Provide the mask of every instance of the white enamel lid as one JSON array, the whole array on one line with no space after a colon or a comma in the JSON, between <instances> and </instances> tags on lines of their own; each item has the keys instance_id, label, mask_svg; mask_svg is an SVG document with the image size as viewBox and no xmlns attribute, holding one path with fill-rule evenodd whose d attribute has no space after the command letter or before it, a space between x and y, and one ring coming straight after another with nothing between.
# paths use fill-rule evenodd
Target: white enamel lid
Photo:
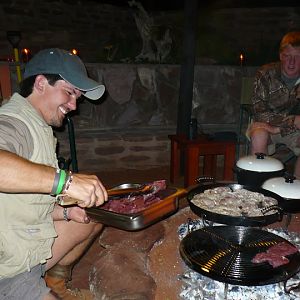
<instances>
[{"instance_id":1,"label":"white enamel lid","mask_svg":"<svg viewBox=\"0 0 300 300\"><path fill-rule=\"evenodd\" d=\"M300 199L300 180L295 179L295 177L291 176L286 176L284 177L278 177L272 178L267 180L263 183L262 188L270 191L275 193L284 198L295 199Z\"/></svg>"},{"instance_id":2,"label":"white enamel lid","mask_svg":"<svg viewBox=\"0 0 300 300\"><path fill-rule=\"evenodd\" d=\"M279 171L284 169L284 167L283 163L279 160L275 158L265 155L267 154L261 153L256 153L255 155L245 156L241 158L237 161L236 166L242 169L250 171L263 172L270 172Z\"/></svg>"}]
</instances>

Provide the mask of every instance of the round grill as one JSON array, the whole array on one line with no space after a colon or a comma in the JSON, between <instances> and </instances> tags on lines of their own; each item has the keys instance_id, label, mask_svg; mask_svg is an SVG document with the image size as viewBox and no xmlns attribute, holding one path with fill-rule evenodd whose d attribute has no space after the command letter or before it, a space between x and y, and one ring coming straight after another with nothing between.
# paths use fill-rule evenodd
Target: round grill
<instances>
[{"instance_id":1,"label":"round grill","mask_svg":"<svg viewBox=\"0 0 300 300\"><path fill-rule=\"evenodd\" d=\"M270 284L286 280L295 274L300 268L300 252L287 256L290 263L274 268L267 262L259 263L259 264L250 262L258 252L264 252L272 246L283 241L290 244L288 241L276 235L266 231L258 229L240 226L214 226L200 229L192 232L185 237L180 244L180 254L187 265L194 270L206 276L219 281L232 284L252 286L250 285L263 285Z\"/></svg>"}]
</instances>

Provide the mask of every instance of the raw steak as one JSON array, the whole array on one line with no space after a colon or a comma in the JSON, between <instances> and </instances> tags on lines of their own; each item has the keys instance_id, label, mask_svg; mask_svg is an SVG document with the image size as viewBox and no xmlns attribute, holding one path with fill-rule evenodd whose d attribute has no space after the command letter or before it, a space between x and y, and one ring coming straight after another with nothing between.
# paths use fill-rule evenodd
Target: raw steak
<instances>
[{"instance_id":1,"label":"raw steak","mask_svg":"<svg viewBox=\"0 0 300 300\"><path fill-rule=\"evenodd\" d=\"M263 253L258 253L252 260L253 263L257 263L268 262L274 268L278 267L285 264L289 263L289 259L288 259L285 257L277 254L265 252L261 252Z\"/></svg>"},{"instance_id":2,"label":"raw steak","mask_svg":"<svg viewBox=\"0 0 300 300\"><path fill-rule=\"evenodd\" d=\"M265 252L261 252L256 254L254 258L252 260L253 263L258 263L267 262L274 268L278 267L285 264L289 263L289 259L285 257L287 256L295 253L299 250L296 247L288 243L284 242L281 242L271 247Z\"/></svg>"},{"instance_id":3,"label":"raw steak","mask_svg":"<svg viewBox=\"0 0 300 300\"><path fill-rule=\"evenodd\" d=\"M290 244L285 242L281 242L269 248L267 252L269 253L273 253L279 255L285 256L293 254L297 252L298 250L296 247Z\"/></svg>"},{"instance_id":4,"label":"raw steak","mask_svg":"<svg viewBox=\"0 0 300 300\"><path fill-rule=\"evenodd\" d=\"M100 207L103 209L118 213L130 214L139 212L143 210L153 204L157 202L161 201L160 197L156 194L160 191L166 189L166 180L159 180L152 183L148 183L148 185L151 185L151 192L149 193L138 195L131 196L118 199L111 199Z\"/></svg>"}]
</instances>

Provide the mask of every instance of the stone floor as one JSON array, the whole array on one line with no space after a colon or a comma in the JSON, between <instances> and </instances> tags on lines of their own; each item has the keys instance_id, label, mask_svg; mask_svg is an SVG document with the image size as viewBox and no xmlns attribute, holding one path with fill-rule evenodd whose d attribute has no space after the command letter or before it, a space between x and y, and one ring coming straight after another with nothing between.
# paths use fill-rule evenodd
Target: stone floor
<instances>
[{"instance_id":1,"label":"stone floor","mask_svg":"<svg viewBox=\"0 0 300 300\"><path fill-rule=\"evenodd\" d=\"M97 299L117 300L171 300L180 299L179 294L183 283L178 280L178 276L186 267L179 255L179 241L177 231L178 226L183 223L189 218L199 218L190 211L185 198L181 198L179 202L179 211L170 217L141 231L131 232L120 230L110 227L106 227L101 236L97 239L75 267L73 273L73 286L93 289ZM104 184L109 187L128 182L148 182L161 179L166 179L169 185L169 168L154 168L147 170L117 170L113 172L101 172L97 174ZM300 231L300 216L294 215L289 229L293 231ZM179 178L172 186L183 187L183 179ZM284 226L284 221L272 226Z\"/></svg>"}]
</instances>

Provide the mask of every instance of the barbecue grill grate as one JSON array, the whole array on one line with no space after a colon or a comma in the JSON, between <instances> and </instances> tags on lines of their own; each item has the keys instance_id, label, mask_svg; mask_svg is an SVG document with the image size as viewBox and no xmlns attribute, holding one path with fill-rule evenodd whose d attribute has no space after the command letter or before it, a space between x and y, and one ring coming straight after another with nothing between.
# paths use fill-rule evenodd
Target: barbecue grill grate
<instances>
[{"instance_id":1,"label":"barbecue grill grate","mask_svg":"<svg viewBox=\"0 0 300 300\"><path fill-rule=\"evenodd\" d=\"M212 279L227 283L247 286L258 285L264 285L284 281L294 275L300 268L300 253L298 252L292 255L288 256L290 263L274 268L267 262L257 264L250 262L258 252L264 252L271 246L281 242L289 243L288 241L272 233L259 229L240 226L214 226L200 229L192 232L183 239L180 244L180 254L187 265L194 270Z\"/></svg>"}]
</instances>

